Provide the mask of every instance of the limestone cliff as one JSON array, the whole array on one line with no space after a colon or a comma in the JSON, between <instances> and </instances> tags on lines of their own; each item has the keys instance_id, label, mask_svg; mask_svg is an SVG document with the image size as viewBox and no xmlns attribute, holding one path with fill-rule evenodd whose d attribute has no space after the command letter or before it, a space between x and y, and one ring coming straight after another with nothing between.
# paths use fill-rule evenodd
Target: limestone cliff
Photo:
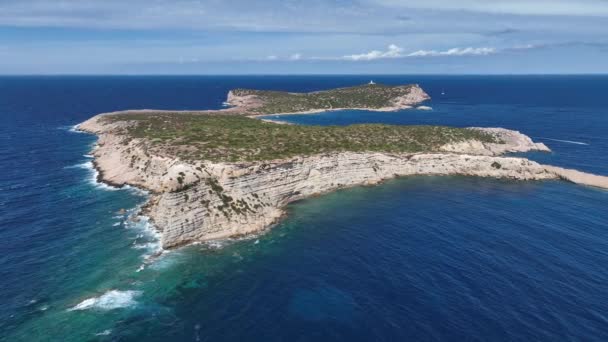
<instances>
[{"instance_id":1,"label":"limestone cliff","mask_svg":"<svg viewBox=\"0 0 608 342\"><path fill-rule=\"evenodd\" d=\"M171 248L197 241L239 236L266 229L282 216L284 206L292 201L350 186L374 184L397 176L420 175L461 175L526 180L560 179L608 189L608 178L536 163L523 158L501 156L507 152L550 151L544 144L534 142L522 133L500 128L473 128L463 131L440 130L448 142L429 146L429 152L404 153L356 152L331 152L269 160L238 162L184 159L174 152L168 153L169 147L160 147L147 135L131 135L129 130L138 125L131 114L148 115L160 112L147 110L105 114L96 116L79 125L79 129L96 134L98 141L93 153L100 180L118 186L127 184L150 190L150 199L144 210L161 233L162 247ZM250 110L268 104L269 99L261 99L259 92L238 91L229 93L229 102L238 107L218 112L186 112L190 115L251 115ZM399 108L423 101L429 96L416 85L410 86L372 89L380 92L391 105ZM155 118L160 126L146 126L143 130L169 131L165 120L184 113L167 112ZM370 89L358 87L346 90L347 100L352 102L351 93ZM292 97L301 95L288 95L289 107L299 109L302 102L293 102ZM455 140L447 139L458 132L463 138ZM339 92L324 92L322 96L344 94ZM124 114L128 115L120 120L106 120ZM313 95L311 102L319 99ZM185 145L176 145L183 150ZM181 144L178 136L175 141Z\"/></svg>"},{"instance_id":2,"label":"limestone cliff","mask_svg":"<svg viewBox=\"0 0 608 342\"><path fill-rule=\"evenodd\" d=\"M422 153L400 154L343 152L262 162L241 163L187 162L178 159L149 154L143 141L136 139L127 140L114 130L125 123L101 123L96 117L80 125L80 129L97 134L100 138L93 152L101 180L116 185L128 184L151 190L151 198L144 210L162 233L162 244L165 249L197 241L237 236L263 230L278 220L283 214L282 208L289 202L349 186L374 184L396 176L419 175L462 175L526 180L563 179L585 183L585 178L594 177L591 185L608 187L606 177L592 176L559 168L544 166L523 158L497 156L505 152L523 152L531 150L548 150L545 145L535 143L521 133L502 129L484 129L502 140L506 144L491 144L472 141L442 147L445 153Z\"/></svg>"},{"instance_id":3,"label":"limestone cliff","mask_svg":"<svg viewBox=\"0 0 608 342\"><path fill-rule=\"evenodd\" d=\"M201 171L186 170L187 166L178 166L186 176L188 180L179 191L164 192L154 197L146 210L163 232L162 242L164 247L170 247L194 241L236 236L262 230L280 218L283 213L281 208L292 201L344 187L374 184L393 177L418 174L435 175L459 174L476 176L534 180L555 178L555 175L538 164L525 159L451 154L427 154L397 155L358 153L342 153L247 165L204 165Z\"/></svg>"}]
</instances>

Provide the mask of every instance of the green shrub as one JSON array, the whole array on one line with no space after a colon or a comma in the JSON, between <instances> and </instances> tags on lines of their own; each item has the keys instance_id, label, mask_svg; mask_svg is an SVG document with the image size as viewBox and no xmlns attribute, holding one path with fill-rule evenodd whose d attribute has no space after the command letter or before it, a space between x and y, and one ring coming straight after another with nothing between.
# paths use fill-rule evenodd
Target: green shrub
<instances>
[{"instance_id":1,"label":"green shrub","mask_svg":"<svg viewBox=\"0 0 608 342\"><path fill-rule=\"evenodd\" d=\"M120 114L109 117L115 121L128 121L135 122L124 132L132 138L141 138L150 143L147 147L153 153L168 156L179 157L186 160L204 160L237 162L271 160L333 152L384 152L388 153L437 151L444 144L473 139L485 142L497 142L495 138L481 131L440 126L412 126L373 124L364 124L345 126L324 126L280 125L238 115L173 113L168 112L148 114ZM214 192L218 193L224 190L212 179L209 184ZM178 178L178 182L183 183L183 172ZM162 143L151 144L154 140Z\"/></svg>"}]
</instances>

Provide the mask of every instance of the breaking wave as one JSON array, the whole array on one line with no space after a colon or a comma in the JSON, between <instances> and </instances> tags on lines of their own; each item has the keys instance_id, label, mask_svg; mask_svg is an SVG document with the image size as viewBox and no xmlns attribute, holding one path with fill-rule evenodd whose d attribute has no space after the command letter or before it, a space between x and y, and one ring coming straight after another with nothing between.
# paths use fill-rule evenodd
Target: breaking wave
<instances>
[{"instance_id":1,"label":"breaking wave","mask_svg":"<svg viewBox=\"0 0 608 342\"><path fill-rule=\"evenodd\" d=\"M77 168L86 170L90 173L87 178L88 183L99 189L113 191L119 190L119 188L111 186L105 183L98 181L99 172L95 168L91 160L78 164L64 167L67 169Z\"/></svg>"},{"instance_id":2,"label":"breaking wave","mask_svg":"<svg viewBox=\"0 0 608 342\"><path fill-rule=\"evenodd\" d=\"M95 336L107 336L111 334L111 330L110 329L106 329L108 330L105 330L101 332L95 334Z\"/></svg>"},{"instance_id":3,"label":"breaking wave","mask_svg":"<svg viewBox=\"0 0 608 342\"><path fill-rule=\"evenodd\" d=\"M129 290L128 291L110 290L97 297L92 297L84 300L72 308L68 309L68 311L76 311L94 309L106 311L115 309L132 307L137 304L136 298L142 294L142 292Z\"/></svg>"},{"instance_id":4,"label":"breaking wave","mask_svg":"<svg viewBox=\"0 0 608 342\"><path fill-rule=\"evenodd\" d=\"M79 130L79 124L74 125L66 126L57 127L62 130L66 130L72 133L84 134L88 134L87 133Z\"/></svg>"}]
</instances>

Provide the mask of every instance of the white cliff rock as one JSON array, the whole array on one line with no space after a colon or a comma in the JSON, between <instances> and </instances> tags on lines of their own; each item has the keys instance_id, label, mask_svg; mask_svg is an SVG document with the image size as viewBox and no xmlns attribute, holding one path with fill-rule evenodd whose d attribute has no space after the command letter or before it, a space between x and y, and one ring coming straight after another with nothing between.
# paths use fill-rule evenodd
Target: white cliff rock
<instances>
[{"instance_id":1,"label":"white cliff rock","mask_svg":"<svg viewBox=\"0 0 608 342\"><path fill-rule=\"evenodd\" d=\"M459 175L526 180L562 179L580 184L608 188L608 178L557 167L542 165L524 158L500 156L509 152L550 151L544 144L535 142L520 132L499 128L471 128L490 134L496 138L496 143L469 140L444 145L435 149L435 153L413 153L405 154L340 152L279 160L242 163L225 163L206 161L187 161L174 157L150 152L148 141L125 135L125 128L133 124L128 121L101 120L114 112L93 117L78 126L80 130L96 134L99 138L93 153L100 180L118 186L127 184L150 190L150 198L144 210L161 233L161 240L163 248L172 248L193 242L244 235L268 228L284 214L283 207L292 201L350 186L375 184L397 176L420 175ZM262 105L254 95L236 95L230 91L227 102L236 107L214 112L218 115L250 114L247 110ZM409 107L428 99L428 95L416 84L408 94L394 99L392 106L374 110L393 110ZM158 113L162 111L143 110L120 112L126 114ZM200 114L208 111L187 112Z\"/></svg>"},{"instance_id":2,"label":"white cliff rock","mask_svg":"<svg viewBox=\"0 0 608 342\"><path fill-rule=\"evenodd\" d=\"M222 190L214 190L208 180L202 180L181 192L165 192L155 198L147 208L147 213L162 230L162 243L164 247L171 247L196 241L241 235L265 229L283 215L282 207L292 201L344 187L374 184L396 176L417 175L447 175L454 174L527 180L553 179L557 177L537 163L521 158L513 158L448 154L424 154L392 155L377 153L341 153L299 158L277 162L256 164L244 166L232 165L206 169L211 172L205 176L217 181ZM230 198L229 202L224 201L225 196Z\"/></svg>"},{"instance_id":3,"label":"white cliff rock","mask_svg":"<svg viewBox=\"0 0 608 342\"><path fill-rule=\"evenodd\" d=\"M127 139L114 131L121 128L120 123L102 124L96 117L80 125L80 129L99 134L98 144L93 153L101 180L118 186L128 184L151 190L151 198L144 210L161 232L163 248L171 248L197 241L239 236L268 228L284 214L282 208L289 202L345 187L374 184L396 176L421 175L459 175L526 180L565 179L577 183L608 188L608 178L560 168L542 165L524 158L497 156L504 152L546 151L548 147L533 142L530 138L518 132L497 128L486 129L476 128L491 133L505 144L492 144L470 141L443 146L440 153L396 154L374 153L334 153L266 162L240 163L186 162L178 159L148 154L145 142L138 139Z\"/></svg>"},{"instance_id":4,"label":"white cliff rock","mask_svg":"<svg viewBox=\"0 0 608 342\"><path fill-rule=\"evenodd\" d=\"M469 140L445 145L441 147L441 151L480 155L499 155L507 153L522 152L526 152L534 150L546 152L550 152L550 149L542 143L535 143L527 136L519 132L502 128L484 128L474 127L470 129L481 131L491 135L503 143L485 143L475 140Z\"/></svg>"}]
</instances>

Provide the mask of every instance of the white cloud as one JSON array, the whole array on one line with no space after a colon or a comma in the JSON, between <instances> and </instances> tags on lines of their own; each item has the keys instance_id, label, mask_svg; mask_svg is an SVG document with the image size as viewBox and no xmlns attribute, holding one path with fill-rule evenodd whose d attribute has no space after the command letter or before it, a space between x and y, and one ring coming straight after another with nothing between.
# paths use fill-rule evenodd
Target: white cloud
<instances>
[{"instance_id":1,"label":"white cloud","mask_svg":"<svg viewBox=\"0 0 608 342\"><path fill-rule=\"evenodd\" d=\"M499 52L498 49L491 47L478 47L452 48L444 51L436 50L419 50L408 54L404 54L404 49L392 43L385 51L375 50L366 53L358 54L346 55L338 59L357 61L369 61L381 59L414 57L426 57L449 56L482 56L494 54Z\"/></svg>"},{"instance_id":2,"label":"white cloud","mask_svg":"<svg viewBox=\"0 0 608 342\"><path fill-rule=\"evenodd\" d=\"M401 53L403 52L403 49L394 44L391 44L386 51L373 50L367 53L350 55L343 56L343 59L358 61L362 60L366 61L378 59L395 58L402 57Z\"/></svg>"},{"instance_id":3,"label":"white cloud","mask_svg":"<svg viewBox=\"0 0 608 342\"><path fill-rule=\"evenodd\" d=\"M495 48L489 47L480 47L476 48L470 47L465 48L454 48L447 50L443 51L433 50L419 50L411 53L406 56L409 57L423 57L446 56L481 56L493 54L497 53L499 51Z\"/></svg>"},{"instance_id":4,"label":"white cloud","mask_svg":"<svg viewBox=\"0 0 608 342\"><path fill-rule=\"evenodd\" d=\"M405 49L395 44L391 44L384 50L374 50L364 53L339 56L304 56L300 53L284 56L270 55L263 59L263 61L300 61L304 60L317 61L350 61L359 62L392 59L446 57L479 56L485 56L522 50L536 49L547 45L528 44L518 45L507 47L498 48L492 47L457 47L444 50L438 50L434 49L428 50L423 49L407 53Z\"/></svg>"}]
</instances>

